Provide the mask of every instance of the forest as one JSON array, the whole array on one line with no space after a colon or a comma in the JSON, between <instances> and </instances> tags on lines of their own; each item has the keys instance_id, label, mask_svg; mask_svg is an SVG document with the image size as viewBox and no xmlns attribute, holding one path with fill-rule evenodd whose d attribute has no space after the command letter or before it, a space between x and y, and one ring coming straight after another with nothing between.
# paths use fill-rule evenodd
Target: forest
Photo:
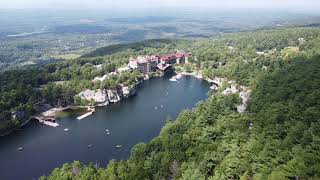
<instances>
[{"instance_id":1,"label":"forest","mask_svg":"<svg viewBox=\"0 0 320 180\"><path fill-rule=\"evenodd\" d=\"M39 179L186 179L190 180L209 179L292 179L296 178L305 179L320 179L320 142L319 121L320 113L319 102L320 94L319 89L320 49L318 29L293 28L249 33L238 33L215 39L193 42L190 49L193 54L193 64L208 77L226 77L252 89L252 95L247 112L242 115L236 112L236 105L239 100L238 95L224 96L219 92L213 95L206 101L199 104L195 110L186 110L180 114L178 118L167 123L159 135L150 142L137 144L132 150L129 160L110 161L107 167L100 167L94 164L84 165L76 161L56 169L48 176ZM291 47L298 47L299 51L293 51ZM181 43L180 48L188 45ZM256 52L264 52L262 56Z\"/></svg>"},{"instance_id":2,"label":"forest","mask_svg":"<svg viewBox=\"0 0 320 180\"><path fill-rule=\"evenodd\" d=\"M197 39L213 37L217 37L234 32L255 31L268 28L300 26L313 27L318 27L319 21L317 15L304 16L290 12L278 12L271 10L250 12L246 11L236 11L224 12L205 10L199 14L195 12L191 17L188 12L165 9L156 9L153 16L142 16L138 13L127 17L127 12L117 12L97 10L95 13L84 14L83 11L62 11L42 10L32 11L24 9L20 11L4 11L0 10L0 21L1 25L0 30L0 71L28 68L37 65L43 65L69 58L76 58L80 56L85 55L99 48L111 45L121 44L152 39L165 39L169 38L176 39Z\"/></svg>"},{"instance_id":3,"label":"forest","mask_svg":"<svg viewBox=\"0 0 320 180\"><path fill-rule=\"evenodd\" d=\"M67 60L42 66L36 66L28 69L7 71L0 74L0 126L0 134L4 134L9 131L17 129L32 116L37 113L33 104L44 102L49 104L54 107L73 105L77 105L74 97L80 92L86 89L115 89L122 84L125 85L132 85L136 80L142 77L141 73L136 71L123 73L112 76L104 81L94 84L92 81L95 77L104 75L114 71L118 68L127 64L130 57L141 55L139 54L167 53L173 50L175 41L171 40L149 40L144 42L127 44L122 46L114 45L102 49L104 53L100 54L100 49L80 58ZM96 68L95 65L102 65L102 68Z\"/></svg>"},{"instance_id":4,"label":"forest","mask_svg":"<svg viewBox=\"0 0 320 180\"><path fill-rule=\"evenodd\" d=\"M238 96L228 96L216 95L211 97L205 102L200 103L195 111L187 110L181 113L176 120L168 123L162 130L159 136L146 144L138 144L132 149L130 159L126 161L118 161L112 160L106 168L100 168L94 164L84 165L76 161L71 164L66 164L61 168L54 170L51 175L39 179L186 179L190 180L207 179L270 179L274 180L299 178L304 179L319 179L320 151L319 92L319 56L306 59L297 58L284 67L264 76L259 77L259 81L256 85L248 111L242 116L235 111L235 105Z\"/></svg>"},{"instance_id":5,"label":"forest","mask_svg":"<svg viewBox=\"0 0 320 180\"><path fill-rule=\"evenodd\" d=\"M216 179L240 179L244 180L259 179L320 179L320 173L320 78L320 30L316 28L280 28L280 29L227 34L220 37L201 40L164 40L155 45L149 45L153 41L102 48L90 54L74 60L68 60L26 70L9 71L1 75L0 118L0 129L5 130L17 127L20 122L17 118L8 120L12 111L21 111L26 112L30 115L34 114L33 104L40 101L46 101L54 106L72 104L74 95L86 88L93 89L103 86L111 87L130 76L115 78L110 82L103 83L96 87L92 84L91 80L127 63L130 56L156 53L160 54L179 49L189 50L192 54L190 69L201 73L207 78L224 77L252 90L252 95L245 113L239 114L236 107L240 100L238 94L226 96L222 94L221 90L213 94L205 101L199 103L195 109L182 111L177 119L172 119L163 127L159 136L147 143L142 143L135 145L128 160L111 160L106 167L100 167L96 164L82 164L76 161L53 170L51 174L39 178L51 180L58 179L181 179L187 180ZM95 69L94 65L103 64L102 69ZM57 84L58 81L63 81L63 84Z\"/></svg>"}]
</instances>

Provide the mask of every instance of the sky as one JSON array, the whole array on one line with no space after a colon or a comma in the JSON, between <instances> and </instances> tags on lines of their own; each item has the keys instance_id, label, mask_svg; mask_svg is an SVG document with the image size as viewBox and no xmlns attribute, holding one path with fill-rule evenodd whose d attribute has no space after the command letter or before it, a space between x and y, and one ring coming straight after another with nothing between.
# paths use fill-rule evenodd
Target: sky
<instances>
[{"instance_id":1,"label":"sky","mask_svg":"<svg viewBox=\"0 0 320 180\"><path fill-rule=\"evenodd\" d=\"M262 8L320 8L320 0L0 0L0 9L27 9L44 8L67 9L76 9L97 8L101 9L124 8L144 8L167 7L182 7L180 8L189 7L210 7L214 8L225 7L230 8L234 7L255 8L255 7Z\"/></svg>"}]
</instances>

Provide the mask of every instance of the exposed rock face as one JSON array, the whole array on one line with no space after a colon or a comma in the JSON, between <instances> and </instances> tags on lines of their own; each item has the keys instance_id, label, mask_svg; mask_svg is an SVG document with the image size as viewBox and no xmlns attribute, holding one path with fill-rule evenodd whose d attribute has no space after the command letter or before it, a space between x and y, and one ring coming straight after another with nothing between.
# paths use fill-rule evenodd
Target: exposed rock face
<instances>
[{"instance_id":1,"label":"exposed rock face","mask_svg":"<svg viewBox=\"0 0 320 180\"><path fill-rule=\"evenodd\" d=\"M226 88L223 92L224 95L231 95L232 93L232 91L230 87Z\"/></svg>"},{"instance_id":2,"label":"exposed rock face","mask_svg":"<svg viewBox=\"0 0 320 180\"><path fill-rule=\"evenodd\" d=\"M214 79L206 78L205 80L210 83L212 83L212 86L209 88L212 89L214 91L218 91L221 87L224 81L226 81L226 79L224 78L215 77Z\"/></svg>"},{"instance_id":3,"label":"exposed rock face","mask_svg":"<svg viewBox=\"0 0 320 180\"><path fill-rule=\"evenodd\" d=\"M118 74L116 72L112 72L108 74L103 75L105 76L99 77L100 76L93 78L95 79L91 81L94 83L100 81L104 81L104 80L109 78L110 76Z\"/></svg>"},{"instance_id":4,"label":"exposed rock face","mask_svg":"<svg viewBox=\"0 0 320 180\"><path fill-rule=\"evenodd\" d=\"M95 77L93 81L91 82L94 82L103 81L108 78L108 75L105 75L101 77Z\"/></svg>"},{"instance_id":5,"label":"exposed rock face","mask_svg":"<svg viewBox=\"0 0 320 180\"><path fill-rule=\"evenodd\" d=\"M151 78L150 75L146 74L143 79L145 80L149 80Z\"/></svg>"},{"instance_id":6,"label":"exposed rock face","mask_svg":"<svg viewBox=\"0 0 320 180\"><path fill-rule=\"evenodd\" d=\"M240 92L239 95L242 100L243 105L244 104L248 104L247 103L250 97L251 91L249 90L245 92Z\"/></svg>"},{"instance_id":7,"label":"exposed rock face","mask_svg":"<svg viewBox=\"0 0 320 180\"><path fill-rule=\"evenodd\" d=\"M217 84L220 88L225 80L225 78L220 78L216 77L212 80L211 81L211 82Z\"/></svg>"},{"instance_id":8,"label":"exposed rock face","mask_svg":"<svg viewBox=\"0 0 320 180\"><path fill-rule=\"evenodd\" d=\"M233 85L232 83L231 87L231 91L233 94L239 92L239 91L234 83Z\"/></svg>"},{"instance_id":9,"label":"exposed rock face","mask_svg":"<svg viewBox=\"0 0 320 180\"><path fill-rule=\"evenodd\" d=\"M247 87L243 86L241 86L237 85L236 81L228 81L229 87L226 88L222 93L225 95L229 95L234 94L239 92L239 96L241 100L241 104L237 106L237 111L242 114L243 113L245 112L247 106L247 102L249 101L251 93L251 89L250 91ZM213 82L215 83L223 83L224 79L221 78L221 79ZM212 88L212 89L217 87L215 86L214 86L210 88ZM238 87L240 88L237 88Z\"/></svg>"},{"instance_id":10,"label":"exposed rock face","mask_svg":"<svg viewBox=\"0 0 320 180\"><path fill-rule=\"evenodd\" d=\"M240 113L244 113L244 110L245 112L247 106L247 102L248 102L250 98L251 92L250 90L246 90L248 91L244 91L239 93L239 97L241 98L242 102L243 103L238 106L237 107L237 111Z\"/></svg>"},{"instance_id":11,"label":"exposed rock face","mask_svg":"<svg viewBox=\"0 0 320 180\"><path fill-rule=\"evenodd\" d=\"M224 95L229 95L234 94L238 92L238 90L237 90L235 85L231 85L231 87L226 88L223 92Z\"/></svg>"},{"instance_id":12,"label":"exposed rock face","mask_svg":"<svg viewBox=\"0 0 320 180\"><path fill-rule=\"evenodd\" d=\"M122 93L124 98L129 98L127 97L134 96L136 93L136 86L125 86L123 87L122 88Z\"/></svg>"},{"instance_id":13,"label":"exposed rock face","mask_svg":"<svg viewBox=\"0 0 320 180\"><path fill-rule=\"evenodd\" d=\"M97 106L105 106L109 104L110 103L114 103L118 102L122 100L122 98L127 98L136 94L136 85L131 85L133 86L120 86L120 87L116 89L104 90L99 89L97 90L87 90L83 91L77 95L83 100L90 101L94 101Z\"/></svg>"},{"instance_id":14,"label":"exposed rock face","mask_svg":"<svg viewBox=\"0 0 320 180\"><path fill-rule=\"evenodd\" d=\"M237 111L241 114L245 112L246 108L247 107L243 104L239 104L241 105L237 106Z\"/></svg>"},{"instance_id":15,"label":"exposed rock face","mask_svg":"<svg viewBox=\"0 0 320 180\"><path fill-rule=\"evenodd\" d=\"M229 81L228 84L230 84L230 87L227 87L223 92L224 95L229 95L234 94L240 91L237 89L237 85L235 81Z\"/></svg>"},{"instance_id":16,"label":"exposed rock face","mask_svg":"<svg viewBox=\"0 0 320 180\"><path fill-rule=\"evenodd\" d=\"M104 104L108 102L108 97L105 91L106 90L97 89L99 90L87 90L83 91L78 94L79 96L82 100L93 101L96 103L100 104Z\"/></svg>"},{"instance_id":17,"label":"exposed rock face","mask_svg":"<svg viewBox=\"0 0 320 180\"><path fill-rule=\"evenodd\" d=\"M213 84L210 88L211 90L216 91L219 89L219 86L215 84Z\"/></svg>"},{"instance_id":18,"label":"exposed rock face","mask_svg":"<svg viewBox=\"0 0 320 180\"><path fill-rule=\"evenodd\" d=\"M113 103L119 102L121 99L121 98L117 90L107 90L107 94L110 102Z\"/></svg>"}]
</instances>

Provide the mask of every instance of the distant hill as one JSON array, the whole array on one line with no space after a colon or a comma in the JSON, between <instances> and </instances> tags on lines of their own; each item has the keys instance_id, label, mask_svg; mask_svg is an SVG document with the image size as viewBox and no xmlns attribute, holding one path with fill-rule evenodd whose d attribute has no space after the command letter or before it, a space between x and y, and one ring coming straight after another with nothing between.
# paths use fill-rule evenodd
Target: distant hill
<instances>
[{"instance_id":1,"label":"distant hill","mask_svg":"<svg viewBox=\"0 0 320 180\"><path fill-rule=\"evenodd\" d=\"M53 31L54 33L59 34L65 34L69 33L80 34L92 34L105 33L110 31L111 30L106 27L97 25L95 25L78 24L74 25L68 25L56 26Z\"/></svg>"},{"instance_id":2,"label":"distant hill","mask_svg":"<svg viewBox=\"0 0 320 180\"><path fill-rule=\"evenodd\" d=\"M135 51L139 51L143 49L148 47L153 48L162 48L169 44L176 44L176 43L181 40L167 39L150 39L152 40L147 40L140 42L131 43L125 44L120 44L112 45L100 48L88 54L81 56L84 57L92 57L109 55L126 50L131 49Z\"/></svg>"}]
</instances>

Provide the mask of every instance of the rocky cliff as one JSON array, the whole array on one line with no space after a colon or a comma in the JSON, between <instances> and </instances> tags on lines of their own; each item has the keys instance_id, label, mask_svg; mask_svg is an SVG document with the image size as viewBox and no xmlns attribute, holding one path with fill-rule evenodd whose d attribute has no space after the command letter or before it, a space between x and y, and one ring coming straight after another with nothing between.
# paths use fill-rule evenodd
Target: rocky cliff
<instances>
[{"instance_id":1,"label":"rocky cliff","mask_svg":"<svg viewBox=\"0 0 320 180\"><path fill-rule=\"evenodd\" d=\"M119 102L121 99L120 92L119 94L118 90L108 90L106 91L109 99L109 102L114 103Z\"/></svg>"},{"instance_id":2,"label":"rocky cliff","mask_svg":"<svg viewBox=\"0 0 320 180\"><path fill-rule=\"evenodd\" d=\"M110 103L115 103L120 101L124 98L127 98L135 95L137 91L136 89L136 85L131 85L133 86L120 86L119 88L115 89L101 90L103 89L93 90L85 90L81 92L76 96L78 96L83 100L89 101L91 102L93 101L96 105L100 106L104 106L109 104Z\"/></svg>"},{"instance_id":3,"label":"rocky cliff","mask_svg":"<svg viewBox=\"0 0 320 180\"><path fill-rule=\"evenodd\" d=\"M93 101L97 104L106 104L110 101L108 101L108 97L106 91L104 90L99 89L97 90L85 90L79 93L78 96L83 100L89 101Z\"/></svg>"},{"instance_id":4,"label":"rocky cliff","mask_svg":"<svg viewBox=\"0 0 320 180\"><path fill-rule=\"evenodd\" d=\"M131 85L133 86L123 86L122 89L122 93L124 98L128 98L128 97L136 95L137 91L136 89L136 85Z\"/></svg>"}]
</instances>

